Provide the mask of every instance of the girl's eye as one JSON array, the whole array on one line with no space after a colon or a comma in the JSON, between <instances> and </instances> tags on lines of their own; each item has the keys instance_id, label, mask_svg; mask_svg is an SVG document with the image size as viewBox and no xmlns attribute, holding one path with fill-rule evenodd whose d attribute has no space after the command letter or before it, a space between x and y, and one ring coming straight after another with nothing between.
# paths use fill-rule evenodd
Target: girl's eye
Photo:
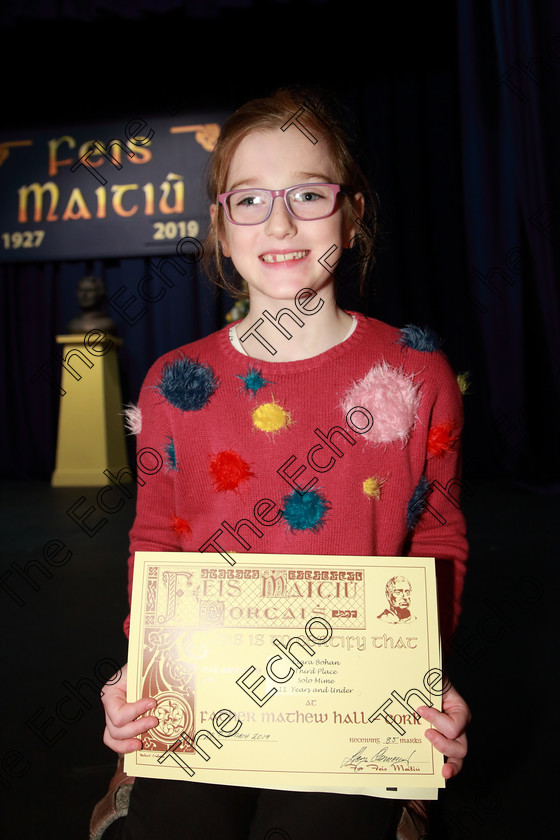
<instances>
[{"instance_id":1,"label":"girl's eye","mask_svg":"<svg viewBox=\"0 0 560 840\"><path fill-rule=\"evenodd\" d=\"M328 196L323 188L313 189L314 190L309 189L296 191L291 197L294 201L302 203L310 203L326 199Z\"/></svg>"},{"instance_id":2,"label":"girl's eye","mask_svg":"<svg viewBox=\"0 0 560 840\"><path fill-rule=\"evenodd\" d=\"M261 206L265 201L262 195L256 194L241 194L234 197L234 202L236 206L246 207L250 207Z\"/></svg>"}]
</instances>

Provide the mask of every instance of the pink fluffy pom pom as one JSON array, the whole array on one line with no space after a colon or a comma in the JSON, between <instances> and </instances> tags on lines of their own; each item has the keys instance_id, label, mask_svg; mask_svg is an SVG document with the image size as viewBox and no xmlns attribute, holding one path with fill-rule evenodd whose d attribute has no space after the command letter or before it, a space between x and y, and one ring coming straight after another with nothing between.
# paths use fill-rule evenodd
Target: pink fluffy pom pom
<instances>
[{"instance_id":1,"label":"pink fluffy pom pom","mask_svg":"<svg viewBox=\"0 0 560 840\"><path fill-rule=\"evenodd\" d=\"M353 385L343 399L342 408L346 415L354 406L362 406L370 412L374 420L373 427L362 436L374 445L399 441L405 446L410 432L416 421L420 398L417 385L413 381L413 375L409 375L383 361L371 368L364 378Z\"/></svg>"},{"instance_id":2,"label":"pink fluffy pom pom","mask_svg":"<svg viewBox=\"0 0 560 840\"><path fill-rule=\"evenodd\" d=\"M130 403L123 407L123 413L125 426L131 434L137 435L141 432L142 426L142 418L141 409L132 403Z\"/></svg>"}]
</instances>

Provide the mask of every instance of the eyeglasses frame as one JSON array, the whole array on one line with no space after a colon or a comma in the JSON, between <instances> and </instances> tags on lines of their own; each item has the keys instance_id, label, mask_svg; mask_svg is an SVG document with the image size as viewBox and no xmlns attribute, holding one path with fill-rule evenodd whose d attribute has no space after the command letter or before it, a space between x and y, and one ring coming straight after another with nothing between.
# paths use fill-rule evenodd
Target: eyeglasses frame
<instances>
[{"instance_id":1,"label":"eyeglasses frame","mask_svg":"<svg viewBox=\"0 0 560 840\"><path fill-rule=\"evenodd\" d=\"M282 197L286 208L289 214L298 221L314 221L328 217L334 212L336 203L336 198L338 194L346 194L346 190L340 184L322 183L316 183L298 184L285 189L275 190L263 188L255 188L253 189L268 193L271 199L267 214L265 218L257 222L238 222L233 220L230 216L227 206L227 199L232 195L237 193L251 191L250 187L242 188L230 191L217 195L217 201L223 208L227 219L233 224L241 226L252 226L266 222L272 213L274 201L277 197ZM315 187L329 187L333 193L333 207L328 213L313 219L304 219L295 215L292 211L289 205L286 197L286 193L294 189L301 187Z\"/></svg>"}]
</instances>

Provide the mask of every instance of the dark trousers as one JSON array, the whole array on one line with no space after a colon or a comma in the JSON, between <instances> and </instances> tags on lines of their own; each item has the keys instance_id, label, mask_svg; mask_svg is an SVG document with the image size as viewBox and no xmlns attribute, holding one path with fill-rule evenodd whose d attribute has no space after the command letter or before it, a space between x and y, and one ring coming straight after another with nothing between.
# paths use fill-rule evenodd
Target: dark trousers
<instances>
[{"instance_id":1,"label":"dark trousers","mask_svg":"<svg viewBox=\"0 0 560 840\"><path fill-rule=\"evenodd\" d=\"M403 802L364 796L323 793L305 793L226 786L184 781L167 781L137 778L132 789L128 817L112 824L104 836L104 840L211 840L327 840L352 837L370 840L394 840Z\"/></svg>"}]
</instances>

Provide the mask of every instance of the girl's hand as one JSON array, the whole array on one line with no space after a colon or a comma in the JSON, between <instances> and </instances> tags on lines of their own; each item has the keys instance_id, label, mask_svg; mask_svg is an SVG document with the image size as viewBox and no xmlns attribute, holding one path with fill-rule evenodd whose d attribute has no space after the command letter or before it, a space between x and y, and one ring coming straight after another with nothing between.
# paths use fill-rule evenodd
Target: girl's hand
<instances>
[{"instance_id":1,"label":"girl's hand","mask_svg":"<svg viewBox=\"0 0 560 840\"><path fill-rule=\"evenodd\" d=\"M155 708L157 702L152 698L143 698L133 703L127 703L126 699L127 679L127 664L121 669L122 677L115 683L113 677L103 688L102 702L105 708L106 724L103 737L104 744L118 753L129 753L139 750L142 745L137 736L156 726L159 721L155 716L138 717L150 709Z\"/></svg>"},{"instance_id":2,"label":"girl's hand","mask_svg":"<svg viewBox=\"0 0 560 840\"><path fill-rule=\"evenodd\" d=\"M467 753L467 739L465 730L471 719L471 714L469 708L464 700L449 682L449 686L442 699L442 713L429 706L420 706L416 709L419 714L436 728L425 730L425 735L435 748L448 758L442 769L442 774L445 779L449 779L458 774L462 768L463 760Z\"/></svg>"}]
</instances>

